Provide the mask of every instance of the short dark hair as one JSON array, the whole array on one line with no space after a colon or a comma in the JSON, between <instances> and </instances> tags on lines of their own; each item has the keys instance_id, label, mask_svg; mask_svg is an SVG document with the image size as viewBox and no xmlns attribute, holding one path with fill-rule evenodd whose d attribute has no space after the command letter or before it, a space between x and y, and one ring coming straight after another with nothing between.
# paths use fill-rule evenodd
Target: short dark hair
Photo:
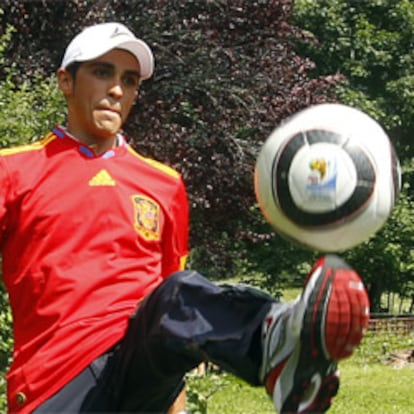
<instances>
[{"instance_id":1,"label":"short dark hair","mask_svg":"<svg viewBox=\"0 0 414 414\"><path fill-rule=\"evenodd\" d=\"M80 67L82 62L74 62L70 64L66 67L66 69L71 75L74 80L76 79L77 72L79 68Z\"/></svg>"}]
</instances>

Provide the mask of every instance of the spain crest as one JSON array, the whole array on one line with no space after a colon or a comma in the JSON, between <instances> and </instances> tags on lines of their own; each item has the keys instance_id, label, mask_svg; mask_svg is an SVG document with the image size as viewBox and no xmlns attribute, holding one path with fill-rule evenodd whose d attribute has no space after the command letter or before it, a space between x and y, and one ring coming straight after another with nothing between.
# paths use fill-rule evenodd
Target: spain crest
<instances>
[{"instance_id":1,"label":"spain crest","mask_svg":"<svg viewBox=\"0 0 414 414\"><path fill-rule=\"evenodd\" d=\"M132 199L134 207L134 228L145 240L160 240L160 206L152 199L143 195L132 195Z\"/></svg>"}]
</instances>

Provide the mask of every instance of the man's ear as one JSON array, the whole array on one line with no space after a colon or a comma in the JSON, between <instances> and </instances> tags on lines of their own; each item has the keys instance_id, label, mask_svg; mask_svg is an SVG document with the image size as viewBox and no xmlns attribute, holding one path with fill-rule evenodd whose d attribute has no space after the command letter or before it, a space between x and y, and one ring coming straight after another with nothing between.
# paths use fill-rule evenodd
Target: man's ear
<instances>
[{"instance_id":1,"label":"man's ear","mask_svg":"<svg viewBox=\"0 0 414 414\"><path fill-rule=\"evenodd\" d=\"M72 92L74 84L74 80L71 74L65 69L64 68L60 68L57 72L57 80L59 88L66 97L70 96Z\"/></svg>"}]
</instances>

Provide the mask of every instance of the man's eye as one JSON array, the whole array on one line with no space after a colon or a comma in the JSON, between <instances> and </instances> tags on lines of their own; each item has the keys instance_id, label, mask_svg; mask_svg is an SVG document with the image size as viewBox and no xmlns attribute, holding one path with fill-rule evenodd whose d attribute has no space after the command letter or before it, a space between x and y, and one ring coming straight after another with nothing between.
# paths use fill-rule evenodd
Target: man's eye
<instances>
[{"instance_id":1,"label":"man's eye","mask_svg":"<svg viewBox=\"0 0 414 414\"><path fill-rule=\"evenodd\" d=\"M132 75L127 75L123 77L123 82L126 86L134 88L138 88L139 84L139 80L138 76Z\"/></svg>"},{"instance_id":2,"label":"man's eye","mask_svg":"<svg viewBox=\"0 0 414 414\"><path fill-rule=\"evenodd\" d=\"M94 69L93 73L96 77L101 78L107 78L111 76L112 75L112 71L110 69L102 67L99 67Z\"/></svg>"}]
</instances>

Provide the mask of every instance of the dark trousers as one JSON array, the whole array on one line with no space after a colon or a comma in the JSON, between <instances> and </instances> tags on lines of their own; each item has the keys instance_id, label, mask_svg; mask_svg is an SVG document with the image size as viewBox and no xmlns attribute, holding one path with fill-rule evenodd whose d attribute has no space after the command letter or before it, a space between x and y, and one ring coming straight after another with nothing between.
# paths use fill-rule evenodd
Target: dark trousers
<instances>
[{"instance_id":1,"label":"dark trousers","mask_svg":"<svg viewBox=\"0 0 414 414\"><path fill-rule=\"evenodd\" d=\"M272 303L272 298L260 292L240 285L228 286L217 286L194 271L182 271L172 275L141 303L135 314L131 316L129 327L124 338L119 344L96 360L62 389L33 412L37 414L53 413L120 412L151 413L165 413L183 387L183 375L203 361L210 361L254 385L259 385L258 371L261 363L261 324Z\"/></svg>"}]
</instances>

